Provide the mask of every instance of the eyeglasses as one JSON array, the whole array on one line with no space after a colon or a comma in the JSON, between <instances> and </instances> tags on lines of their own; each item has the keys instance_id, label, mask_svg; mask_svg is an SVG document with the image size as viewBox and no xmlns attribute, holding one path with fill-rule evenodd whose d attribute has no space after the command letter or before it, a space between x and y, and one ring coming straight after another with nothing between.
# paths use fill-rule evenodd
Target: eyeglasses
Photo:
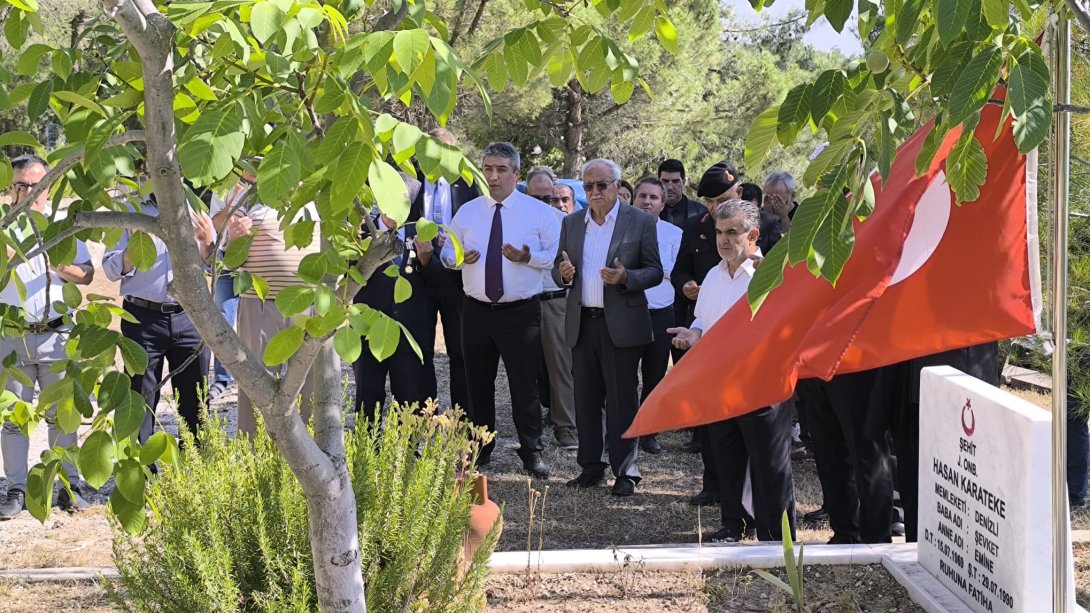
<instances>
[{"instance_id":1,"label":"eyeglasses","mask_svg":"<svg viewBox=\"0 0 1090 613\"><path fill-rule=\"evenodd\" d=\"M558 200L550 195L545 195L543 196L533 196L537 199L547 204L552 204Z\"/></svg>"},{"instance_id":2,"label":"eyeglasses","mask_svg":"<svg viewBox=\"0 0 1090 613\"><path fill-rule=\"evenodd\" d=\"M22 192L28 192L37 186L37 182L33 183L19 182L13 182L11 185L13 191L17 193Z\"/></svg>"},{"instance_id":3,"label":"eyeglasses","mask_svg":"<svg viewBox=\"0 0 1090 613\"><path fill-rule=\"evenodd\" d=\"M597 182L584 182L583 185L585 192L590 193L594 191L600 191L604 192L608 187L617 181L599 181Z\"/></svg>"}]
</instances>

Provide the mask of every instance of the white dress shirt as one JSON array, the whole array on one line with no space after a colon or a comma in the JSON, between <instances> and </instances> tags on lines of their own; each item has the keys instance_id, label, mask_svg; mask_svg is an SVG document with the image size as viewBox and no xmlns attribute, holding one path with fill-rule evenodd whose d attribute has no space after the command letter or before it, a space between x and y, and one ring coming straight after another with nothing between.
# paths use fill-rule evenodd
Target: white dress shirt
<instances>
[{"instance_id":1,"label":"white dress shirt","mask_svg":"<svg viewBox=\"0 0 1090 613\"><path fill-rule=\"evenodd\" d=\"M559 242L560 224L551 207L516 190L503 201L500 211L504 242L520 250L525 244L530 250L530 261L525 263L514 262L502 256L502 273L504 293L499 302L511 302L530 298L541 293L543 272L552 269ZM487 253L496 204L489 196L481 196L460 206L449 227L461 242L465 251L477 250L481 257L473 264L455 265L455 254L452 241L447 241L441 252L441 261L446 267L463 270L463 285L466 295L479 301L490 302L485 292L485 280Z\"/></svg>"},{"instance_id":2,"label":"white dress shirt","mask_svg":"<svg viewBox=\"0 0 1090 613\"><path fill-rule=\"evenodd\" d=\"M585 218L586 225L583 254L581 268L576 273L580 275L581 287L581 307L604 308L604 282L601 276L600 269L612 265L606 261L620 206L619 200L606 215L604 223L600 225L592 219L592 210L587 211Z\"/></svg>"},{"instance_id":3,"label":"white dress shirt","mask_svg":"<svg viewBox=\"0 0 1090 613\"><path fill-rule=\"evenodd\" d=\"M735 272L733 278L729 272L727 264L724 260L709 271L701 285L694 313L696 318L690 328L701 330L704 334L746 293L755 271L753 260L747 258ZM762 255L758 248L756 255Z\"/></svg>"},{"instance_id":4,"label":"white dress shirt","mask_svg":"<svg viewBox=\"0 0 1090 613\"><path fill-rule=\"evenodd\" d=\"M671 306L674 302L675 290L670 281L670 274L675 264L679 251L683 233L681 229L671 223L658 219L657 224L657 234L659 254L664 274L663 281L658 285L645 291L650 309L659 309Z\"/></svg>"},{"instance_id":5,"label":"white dress shirt","mask_svg":"<svg viewBox=\"0 0 1090 613\"><path fill-rule=\"evenodd\" d=\"M17 265L13 272L24 285L26 292L26 301L20 300L19 293L15 282L10 280L0 291L0 303L23 307L27 323L43 323L62 315L55 307L58 302L63 303L63 287L65 282L55 270L49 270L47 275L46 255L39 255ZM76 265L91 264L91 257L83 241L75 240L76 254L72 263ZM15 239L20 241L28 237L31 231L22 232L17 224L13 224L11 233Z\"/></svg>"},{"instance_id":6,"label":"white dress shirt","mask_svg":"<svg viewBox=\"0 0 1090 613\"><path fill-rule=\"evenodd\" d=\"M552 272L552 267L544 271L542 280L544 292L553 292L561 290L563 288L557 285L553 279ZM563 219L568 215L560 210L552 207L548 207L554 212L554 216L558 218L558 222L562 224Z\"/></svg>"},{"instance_id":7,"label":"white dress shirt","mask_svg":"<svg viewBox=\"0 0 1090 613\"><path fill-rule=\"evenodd\" d=\"M424 186L424 217L438 224L449 226L451 222L452 210L451 185L444 179L440 177L436 183L425 181Z\"/></svg>"}]
</instances>

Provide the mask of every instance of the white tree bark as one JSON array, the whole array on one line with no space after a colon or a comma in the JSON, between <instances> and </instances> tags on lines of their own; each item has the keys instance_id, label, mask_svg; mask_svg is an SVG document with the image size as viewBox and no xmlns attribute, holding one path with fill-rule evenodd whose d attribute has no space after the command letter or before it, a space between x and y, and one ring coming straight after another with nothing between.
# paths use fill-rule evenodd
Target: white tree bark
<instances>
[{"instance_id":1,"label":"white tree bark","mask_svg":"<svg viewBox=\"0 0 1090 613\"><path fill-rule=\"evenodd\" d=\"M356 516L356 503L347 468L343 428L339 361L329 338L307 338L289 362L286 376L278 381L264 367L259 356L245 346L221 316L209 292L203 265L194 239L177 158L177 138L173 113L173 26L149 0L100 0L105 11L114 16L141 58L144 81L147 164L154 186L159 210L159 233L170 254L174 274L172 292L208 345L233 375L265 419L265 428L300 483L308 504L310 537L320 607L325 613L366 611ZM311 438L294 402L313 363L317 393L314 410L315 438ZM358 266L366 278L395 251L391 239L376 240Z\"/></svg>"}]
</instances>

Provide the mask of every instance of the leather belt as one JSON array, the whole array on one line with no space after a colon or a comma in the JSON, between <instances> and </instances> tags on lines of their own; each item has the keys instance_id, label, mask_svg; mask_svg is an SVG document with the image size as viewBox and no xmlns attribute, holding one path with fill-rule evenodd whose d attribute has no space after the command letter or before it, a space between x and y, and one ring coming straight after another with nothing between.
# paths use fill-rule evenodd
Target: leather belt
<instances>
[{"instance_id":1,"label":"leather belt","mask_svg":"<svg viewBox=\"0 0 1090 613\"><path fill-rule=\"evenodd\" d=\"M604 317L605 312L604 308L592 307L581 307L582 315L593 318L597 318Z\"/></svg>"},{"instance_id":2,"label":"leather belt","mask_svg":"<svg viewBox=\"0 0 1090 613\"><path fill-rule=\"evenodd\" d=\"M494 310L500 310L512 308L528 304L529 303L538 301L540 299L536 295L529 298L507 302L487 302L478 300L467 295L466 298L471 302L486 308Z\"/></svg>"},{"instance_id":3,"label":"leather belt","mask_svg":"<svg viewBox=\"0 0 1090 613\"><path fill-rule=\"evenodd\" d=\"M649 309L650 314L655 315L666 313L673 313L673 305L660 308L655 308Z\"/></svg>"},{"instance_id":4,"label":"leather belt","mask_svg":"<svg viewBox=\"0 0 1090 613\"><path fill-rule=\"evenodd\" d=\"M555 299L566 298L567 294L567 289L559 289L561 290L550 291L544 292L540 294L540 300L545 301Z\"/></svg>"},{"instance_id":5,"label":"leather belt","mask_svg":"<svg viewBox=\"0 0 1090 613\"><path fill-rule=\"evenodd\" d=\"M63 317L57 317L48 321L40 322L28 323L26 328L29 333L38 334L59 330L64 324Z\"/></svg>"},{"instance_id":6,"label":"leather belt","mask_svg":"<svg viewBox=\"0 0 1090 613\"><path fill-rule=\"evenodd\" d=\"M173 314L182 313L184 310L180 304L172 303L162 303L146 300L136 297L126 296L125 301L145 309L154 311L165 314Z\"/></svg>"}]
</instances>

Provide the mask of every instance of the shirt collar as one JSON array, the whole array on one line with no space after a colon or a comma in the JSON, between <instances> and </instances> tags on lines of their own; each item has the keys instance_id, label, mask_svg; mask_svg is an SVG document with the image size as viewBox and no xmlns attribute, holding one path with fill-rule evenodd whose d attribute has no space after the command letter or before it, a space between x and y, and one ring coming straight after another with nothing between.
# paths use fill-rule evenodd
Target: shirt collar
<instances>
[{"instance_id":1,"label":"shirt collar","mask_svg":"<svg viewBox=\"0 0 1090 613\"><path fill-rule=\"evenodd\" d=\"M733 276L730 275L729 268L725 260L720 260L719 267L732 279L738 279L741 274L744 274L751 277L755 274L755 263L753 259L747 258L741 265ZM759 257L763 257L763 254L758 247L753 254Z\"/></svg>"},{"instance_id":2,"label":"shirt collar","mask_svg":"<svg viewBox=\"0 0 1090 613\"><path fill-rule=\"evenodd\" d=\"M612 220L615 221L619 213L620 201L618 200L606 215L605 220L605 224ZM592 213L588 204L587 213L584 220L587 225L592 222Z\"/></svg>"}]
</instances>

